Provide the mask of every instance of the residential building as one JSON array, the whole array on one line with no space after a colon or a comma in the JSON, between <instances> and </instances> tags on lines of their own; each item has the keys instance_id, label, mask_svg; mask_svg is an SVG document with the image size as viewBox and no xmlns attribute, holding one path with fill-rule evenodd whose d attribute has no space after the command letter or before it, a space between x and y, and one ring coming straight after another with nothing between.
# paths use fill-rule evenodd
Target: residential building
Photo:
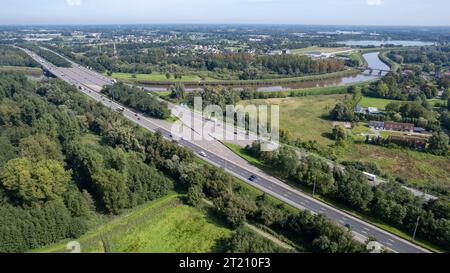
<instances>
[{"instance_id":1,"label":"residential building","mask_svg":"<svg viewBox=\"0 0 450 273\"><path fill-rule=\"evenodd\" d=\"M382 121L369 121L369 127L374 128L378 130L383 130L385 126L385 123Z\"/></svg>"},{"instance_id":2,"label":"residential building","mask_svg":"<svg viewBox=\"0 0 450 273\"><path fill-rule=\"evenodd\" d=\"M414 124L405 123L389 122L385 122L384 128L386 129L384 130L402 131L414 132Z\"/></svg>"}]
</instances>

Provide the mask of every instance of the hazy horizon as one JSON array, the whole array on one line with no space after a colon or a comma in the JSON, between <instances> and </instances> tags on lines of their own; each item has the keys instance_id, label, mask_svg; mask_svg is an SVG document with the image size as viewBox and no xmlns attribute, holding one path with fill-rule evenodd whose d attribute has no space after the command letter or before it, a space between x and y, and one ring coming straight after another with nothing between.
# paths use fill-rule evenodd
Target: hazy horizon
<instances>
[{"instance_id":1,"label":"hazy horizon","mask_svg":"<svg viewBox=\"0 0 450 273\"><path fill-rule=\"evenodd\" d=\"M421 0L412 0L408 1L398 0L249 0L231 0L227 1L211 0L167 0L163 1L155 0L130 0L126 1L114 0L47 0L37 1L18 0L1 3L2 7L0 11L0 25L174 25L178 24L247 25L306 25L341 26L408 26L445 27L450 26L450 17L447 13L450 8L450 1L442 0L427 1Z\"/></svg>"}]
</instances>

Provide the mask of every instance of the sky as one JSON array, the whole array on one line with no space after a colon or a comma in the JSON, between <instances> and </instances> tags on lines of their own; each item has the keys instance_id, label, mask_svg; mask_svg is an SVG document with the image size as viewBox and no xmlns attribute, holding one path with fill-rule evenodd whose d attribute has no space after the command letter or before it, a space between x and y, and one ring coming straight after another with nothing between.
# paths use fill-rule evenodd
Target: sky
<instances>
[{"instance_id":1,"label":"sky","mask_svg":"<svg viewBox=\"0 0 450 273\"><path fill-rule=\"evenodd\" d=\"M338 25L433 25L450 26L450 0L40 0L36 1L24 0L0 0L0 24L4 25L19 24L169 24L173 23L244 24L305 24Z\"/></svg>"}]
</instances>

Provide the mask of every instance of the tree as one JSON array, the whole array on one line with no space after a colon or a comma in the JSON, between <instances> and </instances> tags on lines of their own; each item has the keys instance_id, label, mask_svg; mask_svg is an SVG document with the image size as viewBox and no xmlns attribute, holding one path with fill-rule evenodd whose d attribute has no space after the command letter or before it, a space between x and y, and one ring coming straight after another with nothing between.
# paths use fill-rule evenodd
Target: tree
<instances>
[{"instance_id":1,"label":"tree","mask_svg":"<svg viewBox=\"0 0 450 273\"><path fill-rule=\"evenodd\" d=\"M234 232L230 238L226 239L225 248L228 253L279 253L284 250L277 246L269 240L262 237L256 234L252 231L245 227L241 227Z\"/></svg>"},{"instance_id":2,"label":"tree","mask_svg":"<svg viewBox=\"0 0 450 273\"><path fill-rule=\"evenodd\" d=\"M63 200L62 196L66 191L71 178L69 171L66 171L60 162L52 160L33 161L28 158L17 158L9 161L5 166L0 178L3 186L12 192L23 204L32 205L38 205L53 200Z\"/></svg>"},{"instance_id":3,"label":"tree","mask_svg":"<svg viewBox=\"0 0 450 273\"><path fill-rule=\"evenodd\" d=\"M372 186L367 182L367 180L362 173L358 170L352 167L348 167L344 170L335 169L335 179L337 183L338 187L338 196L343 202L348 204L353 207L362 210L367 210L369 204L373 198Z\"/></svg>"},{"instance_id":4,"label":"tree","mask_svg":"<svg viewBox=\"0 0 450 273\"><path fill-rule=\"evenodd\" d=\"M342 126L338 125L333 128L332 135L333 139L337 141L338 142L342 142L346 140L347 138L347 134L345 128Z\"/></svg>"},{"instance_id":5,"label":"tree","mask_svg":"<svg viewBox=\"0 0 450 273\"><path fill-rule=\"evenodd\" d=\"M281 146L276 152L276 156L274 164L275 168L277 168L283 176L288 177L294 175L296 171L299 164L299 157L294 149L291 148L287 146Z\"/></svg>"},{"instance_id":6,"label":"tree","mask_svg":"<svg viewBox=\"0 0 450 273\"><path fill-rule=\"evenodd\" d=\"M447 155L448 153L449 137L444 132L440 131L436 133L434 133L431 138L430 136L428 150L432 153L438 155Z\"/></svg>"},{"instance_id":7,"label":"tree","mask_svg":"<svg viewBox=\"0 0 450 273\"><path fill-rule=\"evenodd\" d=\"M35 135L26 138L22 140L19 147L21 152L20 153L22 157L27 157L34 161L39 161L48 159L63 162L63 156L60 150L57 146L56 143L50 140L44 135Z\"/></svg>"},{"instance_id":8,"label":"tree","mask_svg":"<svg viewBox=\"0 0 450 273\"><path fill-rule=\"evenodd\" d=\"M186 201L188 205L196 207L202 202L202 198L204 198L204 195L200 186L196 185L189 187L187 195L187 199Z\"/></svg>"},{"instance_id":9,"label":"tree","mask_svg":"<svg viewBox=\"0 0 450 273\"><path fill-rule=\"evenodd\" d=\"M184 85L177 83L176 85L171 87L171 91L170 98L175 99L184 99L185 97L185 89Z\"/></svg>"},{"instance_id":10,"label":"tree","mask_svg":"<svg viewBox=\"0 0 450 273\"><path fill-rule=\"evenodd\" d=\"M298 172L298 177L301 181L306 183L310 187L316 186L317 192L323 194L327 194L336 190L336 186L330 166L324 161L318 158L313 156L309 156L305 161L301 163Z\"/></svg>"},{"instance_id":11,"label":"tree","mask_svg":"<svg viewBox=\"0 0 450 273\"><path fill-rule=\"evenodd\" d=\"M126 179L123 174L113 169L107 169L102 172L96 174L92 177L94 184L98 187L98 192L108 212L117 215L120 213L121 209L128 207L129 202L128 197L128 190L126 186Z\"/></svg>"},{"instance_id":12,"label":"tree","mask_svg":"<svg viewBox=\"0 0 450 273\"><path fill-rule=\"evenodd\" d=\"M330 113L330 117L332 120L347 121L353 121L354 119L354 114L353 109L350 108L345 104L341 102L340 102L336 104L336 105Z\"/></svg>"},{"instance_id":13,"label":"tree","mask_svg":"<svg viewBox=\"0 0 450 273\"><path fill-rule=\"evenodd\" d=\"M389 97L389 88L387 84L382 80L380 80L377 85L376 87L376 91L380 97L386 98Z\"/></svg>"}]
</instances>

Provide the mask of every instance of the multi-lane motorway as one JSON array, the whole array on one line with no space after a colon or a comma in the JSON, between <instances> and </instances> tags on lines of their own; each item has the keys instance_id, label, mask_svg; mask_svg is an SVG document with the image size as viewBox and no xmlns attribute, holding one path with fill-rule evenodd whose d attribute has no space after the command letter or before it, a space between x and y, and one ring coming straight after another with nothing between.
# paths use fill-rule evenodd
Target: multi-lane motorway
<instances>
[{"instance_id":1,"label":"multi-lane motorway","mask_svg":"<svg viewBox=\"0 0 450 273\"><path fill-rule=\"evenodd\" d=\"M370 237L376 238L379 243L392 251L402 253L425 253L429 251L401 238L328 205L305 194L266 174L230 151L226 147L216 140L192 140L188 137L183 137L178 140L179 144L193 151L198 155L203 154L202 158L214 165L222 168L231 174L245 181L251 185L299 209L306 209L316 214L323 214L340 225L350 227L357 240L364 241ZM171 132L172 125L168 122L144 116L103 96L99 92L102 86L113 83L111 79L74 63L72 68L62 68L54 66L32 52L23 50L54 75L70 84L75 85L82 92L93 99L114 110L123 107L123 115L131 121L153 132L158 131L170 140L173 136ZM248 179L253 175L257 178L252 181Z\"/></svg>"}]
</instances>

